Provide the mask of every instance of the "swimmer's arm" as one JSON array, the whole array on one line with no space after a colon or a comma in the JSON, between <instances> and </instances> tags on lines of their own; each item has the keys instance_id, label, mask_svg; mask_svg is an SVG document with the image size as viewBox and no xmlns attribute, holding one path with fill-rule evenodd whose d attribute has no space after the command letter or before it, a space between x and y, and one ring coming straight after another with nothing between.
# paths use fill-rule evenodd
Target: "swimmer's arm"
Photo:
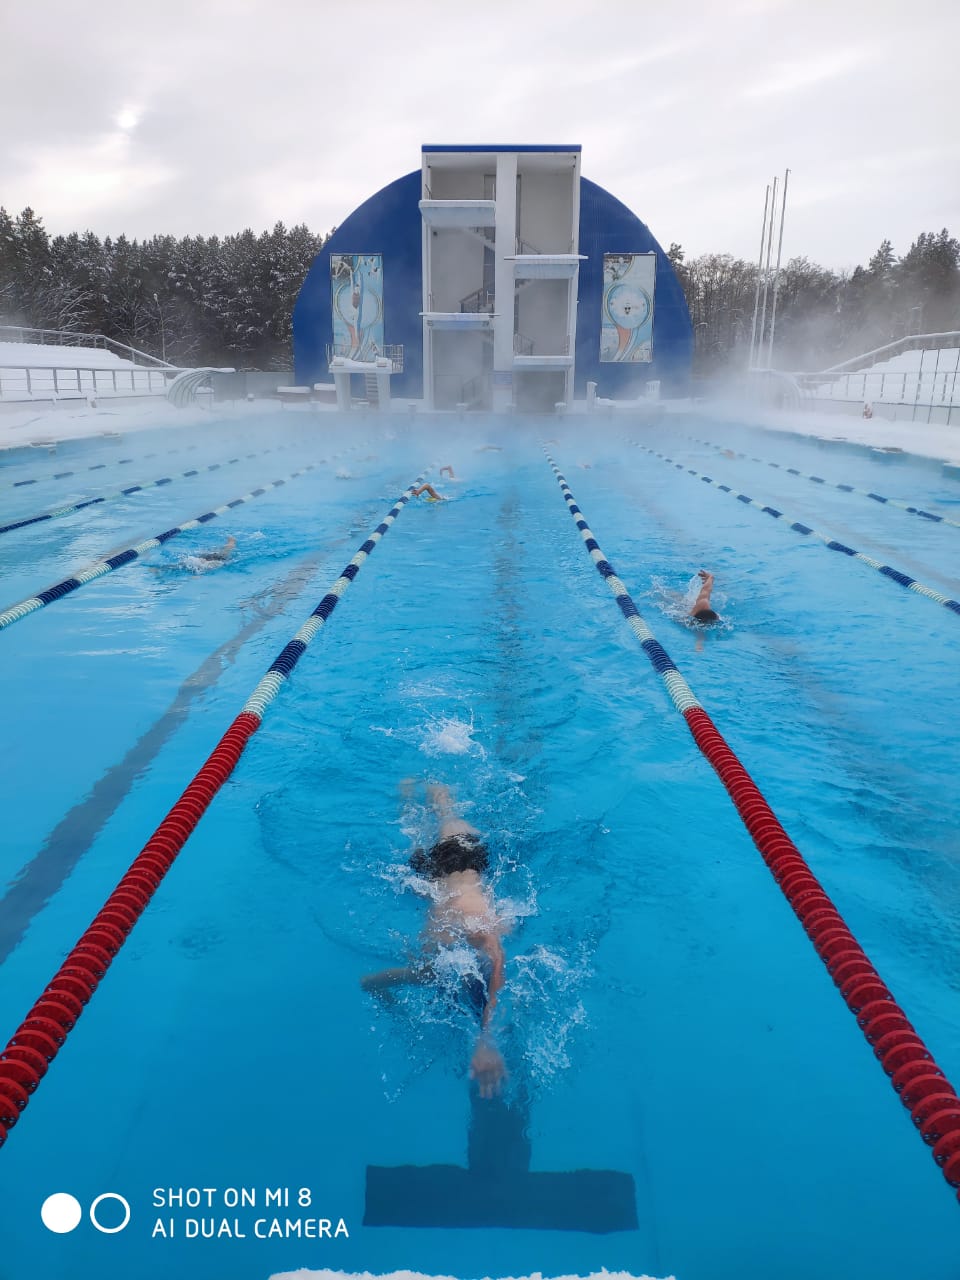
<instances>
[{"instance_id":1,"label":"swimmer's arm","mask_svg":"<svg viewBox=\"0 0 960 1280\"><path fill-rule=\"evenodd\" d=\"M481 1098L491 1099L500 1095L507 1072L504 1060L497 1046L490 1028L499 992L504 984L504 952L499 936L493 933L484 935L478 946L491 960L492 966L488 987L488 999L482 1015L481 1031L476 1041L470 1067L470 1077L475 1081Z\"/></svg>"},{"instance_id":2,"label":"swimmer's arm","mask_svg":"<svg viewBox=\"0 0 960 1280\"><path fill-rule=\"evenodd\" d=\"M500 937L496 934L488 933L483 936L480 947L491 960L492 968L488 984L487 1001L482 1017L482 1028L486 1032L489 1028L496 1007L498 994L504 985L505 955Z\"/></svg>"},{"instance_id":3,"label":"swimmer's arm","mask_svg":"<svg viewBox=\"0 0 960 1280\"><path fill-rule=\"evenodd\" d=\"M365 975L360 980L360 984L363 989L369 991L376 991L398 985L411 984L424 984L429 980L430 974L427 964L412 966L400 966Z\"/></svg>"},{"instance_id":4,"label":"swimmer's arm","mask_svg":"<svg viewBox=\"0 0 960 1280\"><path fill-rule=\"evenodd\" d=\"M714 583L714 578L711 573L704 571L700 571L700 576L702 580L702 585L696 600L690 611L690 616L694 616L699 611L710 608L711 596Z\"/></svg>"}]
</instances>

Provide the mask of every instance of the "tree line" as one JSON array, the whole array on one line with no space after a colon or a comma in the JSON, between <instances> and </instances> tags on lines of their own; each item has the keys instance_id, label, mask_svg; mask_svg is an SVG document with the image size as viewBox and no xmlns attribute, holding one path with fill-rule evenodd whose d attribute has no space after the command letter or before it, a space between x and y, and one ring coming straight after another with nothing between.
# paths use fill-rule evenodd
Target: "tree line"
<instances>
[{"instance_id":1,"label":"tree line","mask_svg":"<svg viewBox=\"0 0 960 1280\"><path fill-rule=\"evenodd\" d=\"M922 232L900 259L886 238L864 267L838 272L822 267L804 256L791 258L779 273L772 367L792 371L818 371L911 334L960 330L960 244L945 228L938 233ZM682 246L672 243L668 252L683 286L694 328L695 346L694 370L708 376L729 369L745 369L749 362L759 275L757 265L726 254L708 254L686 261ZM763 347L754 364L767 365L774 283L772 269L767 279L767 305Z\"/></svg>"},{"instance_id":2,"label":"tree line","mask_svg":"<svg viewBox=\"0 0 960 1280\"><path fill-rule=\"evenodd\" d=\"M251 229L221 238L157 236L139 241L121 237L101 239L90 231L50 237L41 220L30 207L14 218L0 207L0 324L97 333L182 366L216 365L275 370L291 369L292 308L304 277L326 239L301 224L288 229L281 221L270 231L256 235Z\"/></svg>"},{"instance_id":3,"label":"tree line","mask_svg":"<svg viewBox=\"0 0 960 1280\"><path fill-rule=\"evenodd\" d=\"M311 262L327 239L301 225L220 237L104 238L88 232L50 237L40 217L29 207L14 218L0 207L0 323L101 334L184 366L208 364L281 371L292 367L292 307ZM886 239L866 265L838 273L797 256L789 260L779 274L773 367L816 371L909 334L960 329L960 243L945 230L921 233L900 259ZM688 260L680 244L672 244L668 252L684 289L695 333L695 373L705 376L748 366L758 277L757 265L727 254L707 254ZM773 297L772 272L768 281L767 336ZM766 364L766 342L758 364Z\"/></svg>"}]
</instances>

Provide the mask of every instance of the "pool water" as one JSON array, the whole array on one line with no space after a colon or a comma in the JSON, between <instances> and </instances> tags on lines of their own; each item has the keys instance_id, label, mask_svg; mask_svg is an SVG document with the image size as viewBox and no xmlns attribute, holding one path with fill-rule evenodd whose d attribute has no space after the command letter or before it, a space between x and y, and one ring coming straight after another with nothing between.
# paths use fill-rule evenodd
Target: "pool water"
<instances>
[{"instance_id":1,"label":"pool water","mask_svg":"<svg viewBox=\"0 0 960 1280\"><path fill-rule=\"evenodd\" d=\"M960 519L960 488L929 463L755 430L717 419L411 419L288 413L11 454L0 470L4 523L101 492L239 456L240 462L0 537L4 609L94 561L308 465L316 468L18 622L2 634L5 792L0 1007L5 1042L269 667L373 529L422 470L451 500L409 502L304 656L144 914L0 1154L0 1278L252 1280L301 1267L377 1272L406 1269L468 1277L625 1271L691 1280L956 1278L960 1223L956 1200L581 544L543 450L544 439L600 544L651 626L804 855L949 1078L960 1079L957 615L787 527L797 519L958 599L960 530L769 467L773 461ZM510 932L497 1034L510 1072L503 1103L477 1103L468 1080L475 1016L444 989L406 986L381 999L360 990L360 978L415 954L427 908L408 854L436 836L422 781L447 783L492 850L491 886ZM132 1207L125 1231L52 1234L39 1221L40 1204L62 1190L87 1206L101 1192L121 1193ZM487 1212L458 1172L471 1161L492 1168L515 1226L451 1225ZM252 1224L275 1216L345 1221L337 1239L257 1239ZM368 1170L395 1170L389 1196L417 1225L364 1225ZM704 634L684 618L697 569L713 570L722 625ZM571 1221L534 1225L540 1173L568 1174ZM600 1234L607 1191L630 1178L637 1225ZM210 1208L166 1208L169 1188L216 1188ZM688 474L687 467L786 513L779 521ZM212 573L198 556L236 536L234 558ZM219 1239L186 1238L186 1218L213 1220ZM224 1188L249 1188L256 1207L226 1208ZM287 1208L264 1208L266 1189L290 1188ZM470 969L470 954L450 955L454 975Z\"/></svg>"}]
</instances>

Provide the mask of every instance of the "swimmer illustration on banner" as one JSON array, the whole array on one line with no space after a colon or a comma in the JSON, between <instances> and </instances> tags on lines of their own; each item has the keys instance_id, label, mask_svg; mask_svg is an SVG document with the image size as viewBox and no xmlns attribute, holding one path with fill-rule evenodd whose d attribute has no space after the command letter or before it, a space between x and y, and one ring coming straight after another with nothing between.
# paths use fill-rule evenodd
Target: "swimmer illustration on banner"
<instances>
[{"instance_id":1,"label":"swimmer illustration on banner","mask_svg":"<svg viewBox=\"0 0 960 1280\"><path fill-rule=\"evenodd\" d=\"M384 343L382 255L378 254L330 254L333 325L333 344L337 353L361 360L372 360L382 352Z\"/></svg>"},{"instance_id":2,"label":"swimmer illustration on banner","mask_svg":"<svg viewBox=\"0 0 960 1280\"><path fill-rule=\"evenodd\" d=\"M656 270L656 254L648 253L603 254L603 284L600 347L600 362L651 362L653 358L652 343Z\"/></svg>"}]
</instances>

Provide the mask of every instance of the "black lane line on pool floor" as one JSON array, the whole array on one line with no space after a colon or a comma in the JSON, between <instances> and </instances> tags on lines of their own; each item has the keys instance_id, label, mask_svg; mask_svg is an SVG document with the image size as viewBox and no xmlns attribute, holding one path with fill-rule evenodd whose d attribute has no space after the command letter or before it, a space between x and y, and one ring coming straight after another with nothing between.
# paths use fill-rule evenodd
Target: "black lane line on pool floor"
<instances>
[{"instance_id":1,"label":"black lane line on pool floor","mask_svg":"<svg viewBox=\"0 0 960 1280\"><path fill-rule=\"evenodd\" d=\"M289 601L314 578L333 549L350 539L344 537L311 556L274 587L267 604L230 639L213 652L184 680L169 707L116 764L95 783L86 798L68 810L36 854L18 873L0 902L0 965L11 954L23 937L32 920L55 895L132 788L176 730L185 723L191 704L213 686L247 641L257 634L270 620L281 613Z\"/></svg>"}]
</instances>

